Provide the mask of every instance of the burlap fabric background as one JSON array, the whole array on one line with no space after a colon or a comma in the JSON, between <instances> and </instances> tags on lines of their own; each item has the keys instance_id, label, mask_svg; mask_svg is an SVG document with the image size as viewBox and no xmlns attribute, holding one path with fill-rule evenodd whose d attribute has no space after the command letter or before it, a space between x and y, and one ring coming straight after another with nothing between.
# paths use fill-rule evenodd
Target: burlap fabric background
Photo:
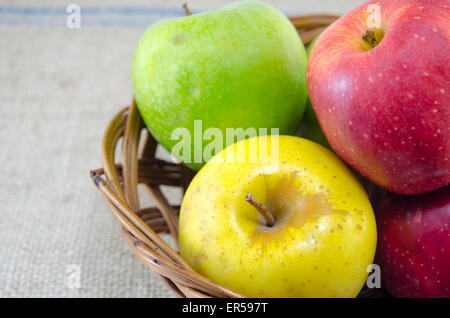
<instances>
[{"instance_id":1,"label":"burlap fabric background","mask_svg":"<svg viewBox=\"0 0 450 318\"><path fill-rule=\"evenodd\" d=\"M129 78L131 57L138 39L148 25L161 18L181 15L182 0L104 1L0 1L0 206L0 297L172 297L171 293L151 271L134 258L119 233L119 226L89 179L88 171L101 166L100 145L102 133L108 121L115 112L130 101L131 91ZM269 2L289 15L318 12L343 13L363 2L362 0L282 0ZM66 6L71 3L77 3L82 7L81 29L66 28ZM76 264L81 270L81 288L68 288L66 284L67 272L69 264ZM193 0L188 2L192 10L199 11L217 8L230 1L201 1ZM172 191L170 195L172 202L179 200L179 194Z\"/></svg>"}]
</instances>

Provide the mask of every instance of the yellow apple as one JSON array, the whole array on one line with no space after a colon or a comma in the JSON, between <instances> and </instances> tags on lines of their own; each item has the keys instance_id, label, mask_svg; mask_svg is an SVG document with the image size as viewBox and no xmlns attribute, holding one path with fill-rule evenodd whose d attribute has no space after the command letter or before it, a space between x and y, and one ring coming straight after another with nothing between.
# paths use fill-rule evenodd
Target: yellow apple
<instances>
[{"instance_id":1,"label":"yellow apple","mask_svg":"<svg viewBox=\"0 0 450 318\"><path fill-rule=\"evenodd\" d=\"M372 263L376 246L376 226L372 208L364 189L350 171L332 152L317 144L302 138L287 136L263 136L243 140L223 150L201 169L188 188L181 207L179 227L179 241L181 254L195 270L217 283L248 297L355 297L364 285L367 274L367 267ZM261 144L268 145L269 151L254 151L262 149ZM270 215L275 221L271 224Z\"/></svg>"}]
</instances>

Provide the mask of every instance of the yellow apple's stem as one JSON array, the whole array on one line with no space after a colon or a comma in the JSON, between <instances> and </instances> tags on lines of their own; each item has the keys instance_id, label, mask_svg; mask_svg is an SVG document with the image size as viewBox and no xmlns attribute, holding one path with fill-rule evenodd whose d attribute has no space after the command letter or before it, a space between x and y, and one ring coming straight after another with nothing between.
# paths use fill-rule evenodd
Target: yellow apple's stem
<instances>
[{"instance_id":1,"label":"yellow apple's stem","mask_svg":"<svg viewBox=\"0 0 450 318\"><path fill-rule=\"evenodd\" d=\"M188 7L187 3L186 2L182 5L183 11L184 9L184 14L187 16L192 15L192 13Z\"/></svg>"},{"instance_id":2,"label":"yellow apple's stem","mask_svg":"<svg viewBox=\"0 0 450 318\"><path fill-rule=\"evenodd\" d=\"M266 219L267 225L268 227L272 227L275 223L275 218L267 207L263 205L258 202L253 198L251 193L250 192L246 194L245 200L257 209L260 214Z\"/></svg>"}]
</instances>

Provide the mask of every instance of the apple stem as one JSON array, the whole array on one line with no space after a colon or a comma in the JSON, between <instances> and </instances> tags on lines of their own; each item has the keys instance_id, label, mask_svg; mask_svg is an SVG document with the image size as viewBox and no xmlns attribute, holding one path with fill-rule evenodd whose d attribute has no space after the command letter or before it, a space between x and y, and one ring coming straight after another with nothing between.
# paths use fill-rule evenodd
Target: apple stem
<instances>
[{"instance_id":1,"label":"apple stem","mask_svg":"<svg viewBox=\"0 0 450 318\"><path fill-rule=\"evenodd\" d=\"M182 6L185 15L188 16L192 15L192 13L188 7L187 3L185 2Z\"/></svg>"},{"instance_id":2,"label":"apple stem","mask_svg":"<svg viewBox=\"0 0 450 318\"><path fill-rule=\"evenodd\" d=\"M275 223L275 219L274 217L268 208L255 200L250 192L246 194L245 200L257 209L262 216L266 219L267 225L267 226L272 227Z\"/></svg>"},{"instance_id":3,"label":"apple stem","mask_svg":"<svg viewBox=\"0 0 450 318\"><path fill-rule=\"evenodd\" d=\"M373 47L376 47L379 43L374 32L371 30L367 30L364 36L363 35L363 39Z\"/></svg>"}]
</instances>

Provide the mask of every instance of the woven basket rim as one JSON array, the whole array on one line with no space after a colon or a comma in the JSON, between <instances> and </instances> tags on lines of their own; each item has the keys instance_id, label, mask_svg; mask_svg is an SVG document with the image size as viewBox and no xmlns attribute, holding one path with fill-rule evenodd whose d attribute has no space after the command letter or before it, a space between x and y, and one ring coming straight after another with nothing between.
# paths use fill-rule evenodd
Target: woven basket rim
<instances>
[{"instance_id":1,"label":"woven basket rim","mask_svg":"<svg viewBox=\"0 0 450 318\"><path fill-rule=\"evenodd\" d=\"M103 168L90 171L91 179L104 197L108 207L120 223L122 235L138 259L158 273L164 282L180 297L222 297L239 298L245 296L217 284L196 272L191 267L179 254L176 249L170 246L159 234L168 233L172 238L176 247L178 243L178 216L179 206L170 204L162 192L160 186L164 185L178 187L185 191L195 173L184 165L161 160L155 157L158 144L145 127L136 106L134 99L130 106L124 107L112 118L105 131L101 146L102 152ZM303 16L291 17L290 20L298 31L303 42L308 45L323 29L336 20L338 16L326 14L316 14ZM138 184L142 185L154 203L154 207L141 208L139 203ZM121 145L122 163L116 164L116 150Z\"/></svg>"}]
</instances>

